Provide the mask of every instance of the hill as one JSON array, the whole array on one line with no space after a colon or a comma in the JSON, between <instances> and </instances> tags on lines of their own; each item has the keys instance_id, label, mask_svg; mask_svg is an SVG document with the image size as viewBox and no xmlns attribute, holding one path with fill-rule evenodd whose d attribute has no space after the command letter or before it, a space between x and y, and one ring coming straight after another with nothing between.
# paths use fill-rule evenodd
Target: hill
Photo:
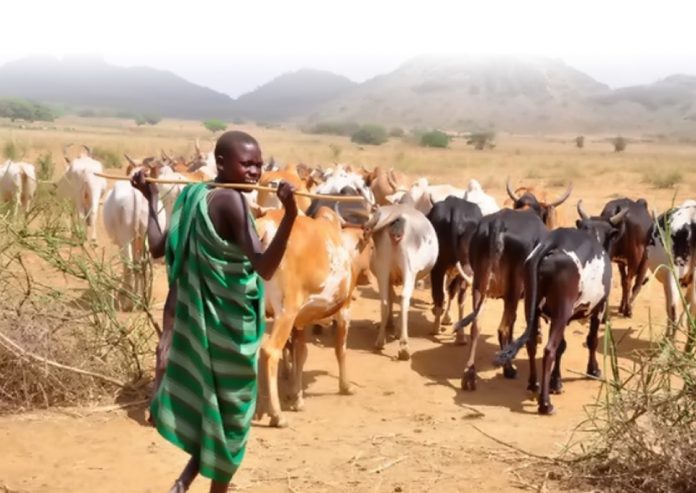
<instances>
[{"instance_id":1,"label":"hill","mask_svg":"<svg viewBox=\"0 0 696 493\"><path fill-rule=\"evenodd\" d=\"M278 121L305 115L314 111L323 104L333 100L357 86L358 85L345 77L325 71L303 69L293 72L284 74L259 87L255 90L241 96L236 101L236 111L243 117L258 120L271 120Z\"/></svg>"},{"instance_id":2,"label":"hill","mask_svg":"<svg viewBox=\"0 0 696 493\"><path fill-rule=\"evenodd\" d=\"M167 117L189 118L228 117L233 115L234 100L229 96L189 82L171 72L144 67L120 67L109 64L98 58L88 57L67 57L61 60L53 57L30 57L6 64L0 68L0 96L26 98L52 104L115 110L134 113L152 113Z\"/></svg>"}]
</instances>

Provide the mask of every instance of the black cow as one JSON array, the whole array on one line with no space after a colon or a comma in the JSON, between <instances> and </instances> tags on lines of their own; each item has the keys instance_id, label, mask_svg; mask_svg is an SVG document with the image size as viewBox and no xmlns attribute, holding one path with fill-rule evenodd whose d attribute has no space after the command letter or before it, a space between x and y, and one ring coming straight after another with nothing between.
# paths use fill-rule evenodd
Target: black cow
<instances>
[{"instance_id":1,"label":"black cow","mask_svg":"<svg viewBox=\"0 0 696 493\"><path fill-rule=\"evenodd\" d=\"M521 347L526 344L530 365L528 390L540 390L536 372L536 336L539 331L539 318L543 315L550 320L549 338L543 354L541 387L538 398L538 413L551 415L553 408L550 402L549 393L560 393L562 386L560 370L561 358L566 348L564 333L566 327L571 320L590 318L590 330L586 340L589 353L587 374L597 377L600 373L596 358L597 336L600 322L604 317L611 286L611 261L608 253L619 234L618 226L628 210L623 210L608 221L601 218L584 218L578 224L578 229L560 228L553 231L538 244L525 263L525 308L527 328L521 337L495 357L495 365L509 365Z\"/></svg>"},{"instance_id":2,"label":"black cow","mask_svg":"<svg viewBox=\"0 0 696 493\"><path fill-rule=\"evenodd\" d=\"M619 235L609 253L613 262L617 263L621 278L622 294L618 313L630 318L632 314L632 306L643 285L647 280L646 274L648 269L647 248L650 238L650 234L653 222L648 210L648 205L645 199L640 198L634 201L626 197L612 200L607 203L600 214L601 218L607 220L626 208L628 212L622 223ZM582 211L581 202L578 202L578 211L581 217L587 217L586 213ZM630 287L633 280L633 288Z\"/></svg>"},{"instance_id":3,"label":"black cow","mask_svg":"<svg viewBox=\"0 0 696 493\"><path fill-rule=\"evenodd\" d=\"M473 312L456 324L457 342L462 342L463 336L462 329L471 323L471 345L465 371L462 380L462 389L475 391L476 385L475 359L479 330L477 319L487 296L504 300L504 311L498 329L498 338L501 349L511 341L518 303L524 293L524 261L538 243L548 234L548 230L537 214L531 210L521 210L503 209L481 219L470 242L470 256L473 273L472 293L473 297ZM516 370L511 364L504 366L504 377L515 378Z\"/></svg>"},{"instance_id":4,"label":"black cow","mask_svg":"<svg viewBox=\"0 0 696 493\"><path fill-rule=\"evenodd\" d=\"M433 311L435 318L433 329L434 334L440 332L443 311L448 319L450 307L453 297L457 296L459 308L459 318L462 319L463 299L467 287L471 280L471 268L469 258L469 243L479 221L483 217L479 206L466 200L453 196L449 196L443 201L435 203L426 218L432 223L437 235L439 248L437 261L430 273L431 285L431 290L434 306ZM444 285L446 276L449 280L448 285L448 293L449 297L446 310L443 310L444 299Z\"/></svg>"}]
</instances>

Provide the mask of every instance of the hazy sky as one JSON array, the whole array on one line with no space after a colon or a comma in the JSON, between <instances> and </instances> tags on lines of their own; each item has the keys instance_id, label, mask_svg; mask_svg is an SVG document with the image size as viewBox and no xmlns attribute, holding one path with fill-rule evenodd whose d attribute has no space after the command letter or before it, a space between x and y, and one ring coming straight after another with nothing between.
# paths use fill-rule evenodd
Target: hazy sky
<instances>
[{"instance_id":1,"label":"hazy sky","mask_svg":"<svg viewBox=\"0 0 696 493\"><path fill-rule=\"evenodd\" d=\"M358 82L393 69L408 58L422 53L515 54L548 56L559 58L612 87L651 82L672 73L696 73L696 2L667 0L653 1L594 0L570 1L477 0L473 2L434 0L417 2L366 0L335 1L283 0L224 1L130 0L105 1L85 0L38 1L34 0L6 0L3 4L3 24L0 30L0 63L33 54L98 54L117 65L145 65L171 70L189 80L236 96L257 87L280 73L306 67L333 70Z\"/></svg>"}]
</instances>

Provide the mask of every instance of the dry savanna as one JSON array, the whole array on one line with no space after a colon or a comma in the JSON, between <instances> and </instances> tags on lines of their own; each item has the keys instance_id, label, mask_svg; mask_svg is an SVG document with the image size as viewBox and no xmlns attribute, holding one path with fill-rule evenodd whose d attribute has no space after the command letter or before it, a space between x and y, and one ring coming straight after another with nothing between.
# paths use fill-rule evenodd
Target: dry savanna
<instances>
[{"instance_id":1,"label":"dry savanna","mask_svg":"<svg viewBox=\"0 0 696 493\"><path fill-rule=\"evenodd\" d=\"M528 364L524 350L517 356L518 378L510 381L492 364L498 345L496 330L502 313L502 300L489 300L480 320L482 331L477 360L479 381L475 392L460 389L469 346L455 344L450 325L441 335L431 335L432 301L429 289L417 288L408 313L411 353L409 361L397 360L398 342L391 338L381 353L372 350L381 314L376 284L360 287L352 307L348 343L348 376L357 392L347 397L337 392L338 373L331 329L309 333L310 347L304 375L305 409L286 413L288 428L270 428L266 421L254 423L245 461L234 479L232 491L295 492L556 491L560 490L689 491L694 481L678 475L694 465L693 444L693 358L683 352L681 332L674 347L664 339L666 319L662 286L651 276L638 297L630 319L617 314L621 283L614 265L608 332L602 324L598 350L602 379L586 377L588 322L572 321L566 331L567 347L562 366L564 392L554 396L555 415L538 416L535 396L526 390ZM124 152L138 160L161 153L191 156L197 136L205 150L212 146L215 137L194 121L165 120L154 126L136 127L132 120L63 118L47 125L1 122L0 144L43 170L34 204L26 215L0 218L0 420L0 492L166 492L187 459L145 422L156 346L167 287L164 264L156 260L149 267L153 295L128 314L113 307L121 270L117 248L108 241L101 216L97 218L97 244L85 240L84 228L71 219L70 207L56 198L51 185L64 171L62 146L88 144L114 174L125 174ZM506 198L505 183L542 186L559 195L572 181L574 191L562 207L568 226L574 228L579 198L588 212L598 215L606 202L617 197L645 198L657 215L691 197L696 181L696 145L628 135L627 149L614 153L610 135L586 135L583 149L575 146L575 135L497 135L494 149L477 150L458 137L445 149L423 148L407 139L393 138L381 146L357 145L345 137L307 134L294 129L239 125L259 140L265 157L279 162L329 166L337 162L366 167L392 167L413 180L426 176L431 183L464 186L474 177L502 205ZM640 464L646 475L634 481L628 462ZM524 330L524 308L519 303L515 335ZM207 492L206 481L196 481L190 491ZM547 325L542 322L542 346L547 340ZM683 443L676 443L670 429L681 434ZM468 292L465 313L472 309Z\"/></svg>"}]
</instances>

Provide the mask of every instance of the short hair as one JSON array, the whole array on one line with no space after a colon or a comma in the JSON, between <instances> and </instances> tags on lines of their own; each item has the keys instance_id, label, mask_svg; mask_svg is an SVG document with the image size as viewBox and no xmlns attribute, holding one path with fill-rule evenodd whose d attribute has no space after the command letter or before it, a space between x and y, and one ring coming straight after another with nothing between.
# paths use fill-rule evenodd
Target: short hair
<instances>
[{"instance_id":1,"label":"short hair","mask_svg":"<svg viewBox=\"0 0 696 493\"><path fill-rule=\"evenodd\" d=\"M253 144L257 146L259 145L256 139L249 134L245 132L235 130L231 130L222 134L218 139L215 146L214 152L216 163L218 160L218 156L227 156L234 148L235 144Z\"/></svg>"}]
</instances>

